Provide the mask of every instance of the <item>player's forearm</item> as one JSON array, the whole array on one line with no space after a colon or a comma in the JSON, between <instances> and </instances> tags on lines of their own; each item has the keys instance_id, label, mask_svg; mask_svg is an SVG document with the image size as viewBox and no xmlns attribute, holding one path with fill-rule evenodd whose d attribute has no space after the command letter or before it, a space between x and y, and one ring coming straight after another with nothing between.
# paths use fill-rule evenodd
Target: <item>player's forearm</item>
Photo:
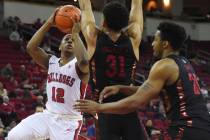
<instances>
[{"instance_id":1,"label":"player's forearm","mask_svg":"<svg viewBox=\"0 0 210 140\"><path fill-rule=\"evenodd\" d=\"M131 11L132 10L136 8L142 7L143 0L132 0L131 9L132 7Z\"/></svg>"},{"instance_id":2,"label":"player's forearm","mask_svg":"<svg viewBox=\"0 0 210 140\"><path fill-rule=\"evenodd\" d=\"M133 94L137 91L139 87L137 86L130 86L120 85L118 86L119 88L119 92L129 96Z\"/></svg>"},{"instance_id":3,"label":"player's forearm","mask_svg":"<svg viewBox=\"0 0 210 140\"><path fill-rule=\"evenodd\" d=\"M139 17L140 16L141 16L142 11L141 13L142 9L143 0L132 0L131 9L131 13L138 14L136 13L140 13Z\"/></svg>"},{"instance_id":4,"label":"player's forearm","mask_svg":"<svg viewBox=\"0 0 210 140\"><path fill-rule=\"evenodd\" d=\"M143 1L142 3L143 0L132 0L132 4L131 7L129 20L130 24L132 23L136 23L140 26L140 30L143 31L143 10L142 5Z\"/></svg>"},{"instance_id":5,"label":"player's forearm","mask_svg":"<svg viewBox=\"0 0 210 140\"><path fill-rule=\"evenodd\" d=\"M91 4L90 0L78 0L79 2L79 4L81 11L87 11L92 10Z\"/></svg>"},{"instance_id":6,"label":"player's forearm","mask_svg":"<svg viewBox=\"0 0 210 140\"><path fill-rule=\"evenodd\" d=\"M79 2L80 8L82 12L82 16L81 23L82 28L81 28L84 35L86 34L87 26L87 25L91 23L95 24L95 20L94 15L92 9L91 3L90 0L79 0Z\"/></svg>"},{"instance_id":7,"label":"player's forearm","mask_svg":"<svg viewBox=\"0 0 210 140\"><path fill-rule=\"evenodd\" d=\"M52 25L50 24L52 23L46 22L45 21L45 25L44 23L41 28L36 32L28 43L27 47L27 51L32 51L33 53L33 50L37 48L43 40L44 37L47 32L48 32Z\"/></svg>"},{"instance_id":8,"label":"player's forearm","mask_svg":"<svg viewBox=\"0 0 210 140\"><path fill-rule=\"evenodd\" d=\"M75 48L76 52L75 50L75 54L77 59L78 65L80 69L83 73L88 73L89 71L89 61L86 49L81 39L80 38L79 33L73 33L72 36L73 41Z\"/></svg>"}]
</instances>

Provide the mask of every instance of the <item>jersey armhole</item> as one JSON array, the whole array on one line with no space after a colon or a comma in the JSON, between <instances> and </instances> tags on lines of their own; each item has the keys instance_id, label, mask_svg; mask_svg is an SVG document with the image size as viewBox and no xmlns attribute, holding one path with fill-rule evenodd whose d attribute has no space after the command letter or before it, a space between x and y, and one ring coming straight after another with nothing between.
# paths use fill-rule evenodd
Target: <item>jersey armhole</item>
<instances>
[{"instance_id":1,"label":"jersey armhole","mask_svg":"<svg viewBox=\"0 0 210 140\"><path fill-rule=\"evenodd\" d=\"M80 70L77 62L75 64L76 73L80 80L83 81L82 78L82 77L86 75L86 73L84 73Z\"/></svg>"}]
</instances>

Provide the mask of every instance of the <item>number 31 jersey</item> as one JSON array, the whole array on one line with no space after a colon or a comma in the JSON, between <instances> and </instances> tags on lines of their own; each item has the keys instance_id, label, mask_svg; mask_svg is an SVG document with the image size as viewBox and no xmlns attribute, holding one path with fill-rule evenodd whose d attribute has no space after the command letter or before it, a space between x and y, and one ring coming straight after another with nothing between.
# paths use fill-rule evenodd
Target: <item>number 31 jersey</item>
<instances>
[{"instance_id":1,"label":"number 31 jersey","mask_svg":"<svg viewBox=\"0 0 210 140\"><path fill-rule=\"evenodd\" d=\"M96 47L96 49L91 62L93 72L94 72L95 79L94 79L96 88L100 91L106 86L114 85L118 84L129 85L133 82L132 81L134 69L136 62L136 57L135 57L131 41L129 37L123 33L121 35L118 39L117 41L113 42L109 36L103 32L100 32L97 38ZM105 102L114 101L122 99L122 94L117 94L117 95L109 97L108 98L103 101Z\"/></svg>"},{"instance_id":2,"label":"number 31 jersey","mask_svg":"<svg viewBox=\"0 0 210 140\"><path fill-rule=\"evenodd\" d=\"M48 100L46 104L46 107L50 112L60 114L71 115L72 117L76 117L76 119L81 119L81 113L73 109L73 106L76 100L83 98L84 98L84 94L86 89L86 85L82 83L76 71L76 62L77 62L76 58L70 61L66 64L62 66L59 65L59 62L60 58L55 57L57 56L52 56L49 60L49 64L47 82L47 94Z\"/></svg>"}]
</instances>

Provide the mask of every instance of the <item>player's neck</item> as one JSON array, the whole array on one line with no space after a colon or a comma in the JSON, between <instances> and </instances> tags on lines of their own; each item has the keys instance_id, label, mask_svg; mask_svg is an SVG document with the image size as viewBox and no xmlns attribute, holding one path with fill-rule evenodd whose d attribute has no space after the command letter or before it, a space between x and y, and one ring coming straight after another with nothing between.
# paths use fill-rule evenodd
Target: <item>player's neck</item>
<instances>
[{"instance_id":1,"label":"player's neck","mask_svg":"<svg viewBox=\"0 0 210 140\"><path fill-rule=\"evenodd\" d=\"M118 32L108 29L109 28L104 28L104 30L103 30L105 34L107 34L114 42L118 40L117 39L121 36L122 32L120 31L116 31Z\"/></svg>"},{"instance_id":2,"label":"player's neck","mask_svg":"<svg viewBox=\"0 0 210 140\"><path fill-rule=\"evenodd\" d=\"M66 64L73 59L74 59L75 56L73 55L68 56L62 55L61 55L59 63L61 65L65 65Z\"/></svg>"},{"instance_id":3,"label":"player's neck","mask_svg":"<svg viewBox=\"0 0 210 140\"><path fill-rule=\"evenodd\" d=\"M167 50L163 52L162 58L165 58L170 55L179 55L179 53L180 52L176 51Z\"/></svg>"}]
</instances>

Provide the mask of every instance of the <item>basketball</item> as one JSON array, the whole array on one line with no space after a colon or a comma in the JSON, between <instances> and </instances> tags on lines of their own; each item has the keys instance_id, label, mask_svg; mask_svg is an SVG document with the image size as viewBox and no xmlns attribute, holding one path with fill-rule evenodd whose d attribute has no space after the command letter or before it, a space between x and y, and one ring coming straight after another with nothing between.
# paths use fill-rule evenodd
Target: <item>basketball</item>
<instances>
[{"instance_id":1,"label":"basketball","mask_svg":"<svg viewBox=\"0 0 210 140\"><path fill-rule=\"evenodd\" d=\"M70 33L72 29L73 25L75 21L79 21L81 17L81 13L80 9L75 6L71 5L64 5L66 6L62 6L56 13L55 18L55 23L57 28L61 31L65 33Z\"/></svg>"}]
</instances>

